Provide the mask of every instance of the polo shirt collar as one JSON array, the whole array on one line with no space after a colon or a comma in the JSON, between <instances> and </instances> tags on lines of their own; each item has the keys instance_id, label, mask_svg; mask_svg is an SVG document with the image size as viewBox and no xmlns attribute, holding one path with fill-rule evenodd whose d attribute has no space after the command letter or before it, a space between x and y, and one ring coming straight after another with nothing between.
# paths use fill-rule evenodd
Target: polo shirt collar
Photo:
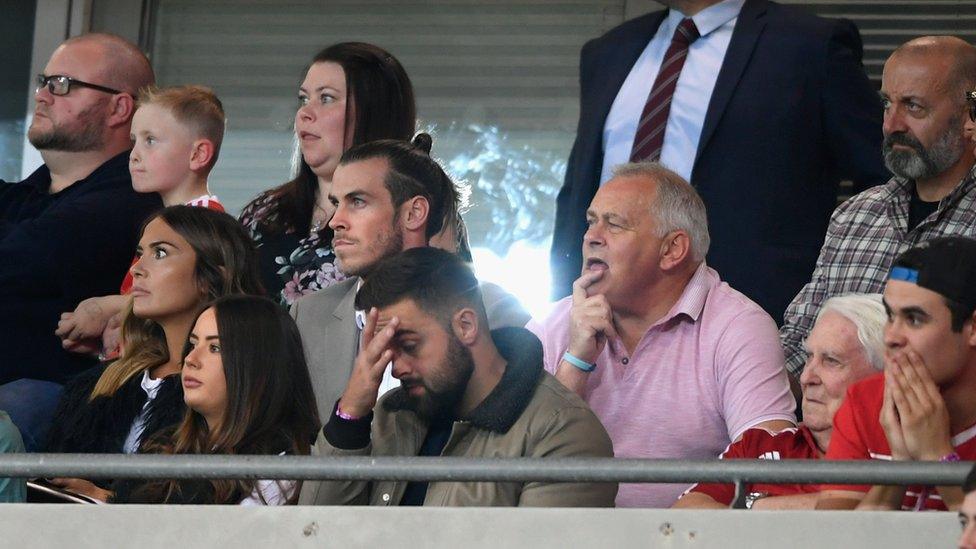
<instances>
[{"instance_id":1,"label":"polo shirt collar","mask_svg":"<svg viewBox=\"0 0 976 549\"><path fill-rule=\"evenodd\" d=\"M655 325L660 325L682 315L689 317L693 322L697 322L704 308L710 287L708 279L708 268L703 260L689 281L678 300L664 317L659 320Z\"/></svg>"},{"instance_id":2,"label":"polo shirt collar","mask_svg":"<svg viewBox=\"0 0 976 549\"><path fill-rule=\"evenodd\" d=\"M127 150L107 160L90 173L88 176L76 181L71 185L60 192L54 194L60 194L78 187L83 183L87 181L96 181L103 177L106 173L111 174L115 174L122 170L127 171L130 151ZM47 194L51 186L51 177L49 167L45 164L42 165L24 180L23 183L33 186L37 191Z\"/></svg>"},{"instance_id":3,"label":"polo shirt collar","mask_svg":"<svg viewBox=\"0 0 976 549\"><path fill-rule=\"evenodd\" d=\"M50 187L51 181L51 177L49 169L46 164L43 164L27 177L23 181L23 183L32 187L39 193L47 193Z\"/></svg>"}]
</instances>

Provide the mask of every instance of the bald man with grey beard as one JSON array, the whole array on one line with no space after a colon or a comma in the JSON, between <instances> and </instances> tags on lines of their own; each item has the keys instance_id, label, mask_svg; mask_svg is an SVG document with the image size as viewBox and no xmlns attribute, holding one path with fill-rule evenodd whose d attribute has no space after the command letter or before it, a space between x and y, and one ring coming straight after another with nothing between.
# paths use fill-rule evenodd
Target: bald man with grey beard
<instances>
[{"instance_id":1,"label":"bald man with grey beard","mask_svg":"<svg viewBox=\"0 0 976 549\"><path fill-rule=\"evenodd\" d=\"M116 293L130 263L141 224L147 215L162 206L157 195L138 194L132 189L128 168L130 126L138 90L155 82L149 59L134 45L115 35L89 34L68 39L55 50L37 81L34 113L27 139L39 152L45 164L19 183L0 182L0 347L5 351L0 363L0 410L6 410L21 431L28 451L41 445L65 380L97 364L95 354L68 353L54 333L62 311L72 310L87 297Z\"/></svg>"},{"instance_id":2,"label":"bald man with grey beard","mask_svg":"<svg viewBox=\"0 0 976 549\"><path fill-rule=\"evenodd\" d=\"M976 180L973 144L967 137L967 122L970 118L970 104L966 93L976 89L976 48L959 38L950 36L928 36L912 40L899 47L885 62L880 97L884 110L882 151L886 166L894 175L887 184L864 191L839 206L834 213L811 280L797 295L786 311L780 334L786 353L787 367L794 379L799 379L806 356L801 345L809 333L822 303L833 296L848 293L876 293L882 290L891 264L895 257L912 246L937 236L949 235L976 236Z\"/></svg>"}]
</instances>

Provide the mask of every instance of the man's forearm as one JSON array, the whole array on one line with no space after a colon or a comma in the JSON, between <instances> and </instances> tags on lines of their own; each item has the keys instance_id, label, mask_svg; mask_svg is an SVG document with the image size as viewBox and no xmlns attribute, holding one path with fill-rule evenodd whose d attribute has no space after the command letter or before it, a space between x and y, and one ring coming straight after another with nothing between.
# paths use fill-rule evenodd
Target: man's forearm
<instances>
[{"instance_id":1,"label":"man's forearm","mask_svg":"<svg viewBox=\"0 0 976 549\"><path fill-rule=\"evenodd\" d=\"M752 508L754 510L811 510L816 508L820 493L814 492L812 493L807 493L778 496L772 496L759 499L754 502Z\"/></svg>"},{"instance_id":2,"label":"man's forearm","mask_svg":"<svg viewBox=\"0 0 976 549\"><path fill-rule=\"evenodd\" d=\"M583 371L565 360L561 360L555 376L563 385L583 398L585 391L589 373Z\"/></svg>"},{"instance_id":3,"label":"man's forearm","mask_svg":"<svg viewBox=\"0 0 976 549\"><path fill-rule=\"evenodd\" d=\"M820 493L814 509L821 510L854 510L864 497L863 493L850 491L833 490L829 490Z\"/></svg>"},{"instance_id":4,"label":"man's forearm","mask_svg":"<svg viewBox=\"0 0 976 549\"><path fill-rule=\"evenodd\" d=\"M692 491L678 499L672 507L674 509L728 509L729 506L717 501L709 495L699 492Z\"/></svg>"},{"instance_id":5,"label":"man's forearm","mask_svg":"<svg viewBox=\"0 0 976 549\"><path fill-rule=\"evenodd\" d=\"M338 401L323 427L322 434L327 442L334 447L346 450L356 450L365 448L370 444L371 432L372 412L359 418L353 419L347 419L338 415L339 405Z\"/></svg>"},{"instance_id":6,"label":"man's forearm","mask_svg":"<svg viewBox=\"0 0 976 549\"><path fill-rule=\"evenodd\" d=\"M906 489L904 486L886 486L878 485L872 487L861 502L857 506L857 510L900 510Z\"/></svg>"}]
</instances>

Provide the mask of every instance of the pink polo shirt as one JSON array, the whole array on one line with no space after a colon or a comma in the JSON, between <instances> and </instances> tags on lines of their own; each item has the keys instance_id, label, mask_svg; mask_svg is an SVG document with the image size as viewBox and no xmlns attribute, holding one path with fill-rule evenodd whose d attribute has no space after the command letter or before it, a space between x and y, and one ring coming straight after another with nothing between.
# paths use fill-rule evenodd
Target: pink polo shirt
<instances>
[{"instance_id":1,"label":"pink polo shirt","mask_svg":"<svg viewBox=\"0 0 976 549\"><path fill-rule=\"evenodd\" d=\"M744 431L760 422L779 419L794 421L795 403L790 391L777 329L771 317L752 301L720 280L717 272L702 263L672 309L646 332L630 356L620 340L610 340L597 361L597 369L590 374L584 397L605 426L613 442L616 457L635 458L706 459L718 457L728 445ZM543 342L545 369L554 374L568 345L571 296L557 303L549 317L541 323L534 320L527 325ZM621 484L616 502L620 507L669 507L689 485L663 484Z\"/></svg>"}]
</instances>

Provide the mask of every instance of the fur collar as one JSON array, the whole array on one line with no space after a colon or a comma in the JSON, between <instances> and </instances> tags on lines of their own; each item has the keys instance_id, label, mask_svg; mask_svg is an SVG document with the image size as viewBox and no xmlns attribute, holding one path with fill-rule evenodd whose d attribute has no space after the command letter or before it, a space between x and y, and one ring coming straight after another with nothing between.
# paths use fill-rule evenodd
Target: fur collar
<instances>
[{"instance_id":1,"label":"fur collar","mask_svg":"<svg viewBox=\"0 0 976 549\"><path fill-rule=\"evenodd\" d=\"M66 386L50 429L46 451L70 453L122 453L124 444L134 420L139 416L147 400L146 392L141 388L142 374L135 375L129 380L111 397L100 397L91 402L88 398L106 366L100 365L81 374ZM182 418L185 408L181 383L179 375L172 375L165 378L156 397L148 407L142 441L146 440L156 432L179 422Z\"/></svg>"}]
</instances>

